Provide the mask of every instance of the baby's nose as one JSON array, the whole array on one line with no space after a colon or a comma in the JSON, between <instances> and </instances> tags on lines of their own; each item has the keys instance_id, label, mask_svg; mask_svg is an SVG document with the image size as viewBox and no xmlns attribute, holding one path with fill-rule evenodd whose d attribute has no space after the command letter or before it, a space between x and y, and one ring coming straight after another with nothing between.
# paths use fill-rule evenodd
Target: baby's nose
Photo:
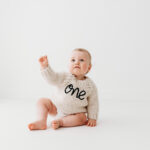
<instances>
[{"instance_id":1,"label":"baby's nose","mask_svg":"<svg viewBox=\"0 0 150 150\"><path fill-rule=\"evenodd\" d=\"M76 59L75 64L79 64L79 61L77 60Z\"/></svg>"}]
</instances>

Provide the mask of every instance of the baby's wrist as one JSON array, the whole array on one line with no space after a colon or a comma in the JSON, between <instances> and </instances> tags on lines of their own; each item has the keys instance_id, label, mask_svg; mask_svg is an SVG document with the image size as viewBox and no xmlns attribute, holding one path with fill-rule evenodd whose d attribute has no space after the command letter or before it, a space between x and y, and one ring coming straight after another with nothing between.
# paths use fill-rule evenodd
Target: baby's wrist
<instances>
[{"instance_id":1,"label":"baby's wrist","mask_svg":"<svg viewBox=\"0 0 150 150\"><path fill-rule=\"evenodd\" d=\"M96 119L94 119L88 118L88 120L96 121Z\"/></svg>"},{"instance_id":2,"label":"baby's wrist","mask_svg":"<svg viewBox=\"0 0 150 150\"><path fill-rule=\"evenodd\" d=\"M41 65L41 69L44 69L48 67L48 65Z\"/></svg>"}]
</instances>

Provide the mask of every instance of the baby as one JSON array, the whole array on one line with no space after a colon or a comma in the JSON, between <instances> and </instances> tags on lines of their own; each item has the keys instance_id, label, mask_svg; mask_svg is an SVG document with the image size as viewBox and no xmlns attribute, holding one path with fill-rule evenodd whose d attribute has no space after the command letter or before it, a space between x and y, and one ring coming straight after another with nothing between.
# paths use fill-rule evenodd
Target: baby
<instances>
[{"instance_id":1,"label":"baby","mask_svg":"<svg viewBox=\"0 0 150 150\"><path fill-rule=\"evenodd\" d=\"M57 92L58 92L52 100L47 98L40 98L37 104L38 116L38 120L35 122L29 124L28 127L31 130L43 130L47 128L47 120L48 114L55 116L59 114L63 115L60 118L56 119L51 122L51 126L53 129L57 129L61 127L69 127L85 125L92 127L96 126L96 122L98 117L99 104L98 103L98 95L96 86L92 80L88 77L85 75L90 71L91 67L91 56L90 54L87 50L79 48L72 51L70 60L69 65L69 73L57 73L53 71L48 62L48 60L47 56L44 56L38 59L41 67L41 73L43 77L48 83L57 87Z\"/></svg>"}]
</instances>

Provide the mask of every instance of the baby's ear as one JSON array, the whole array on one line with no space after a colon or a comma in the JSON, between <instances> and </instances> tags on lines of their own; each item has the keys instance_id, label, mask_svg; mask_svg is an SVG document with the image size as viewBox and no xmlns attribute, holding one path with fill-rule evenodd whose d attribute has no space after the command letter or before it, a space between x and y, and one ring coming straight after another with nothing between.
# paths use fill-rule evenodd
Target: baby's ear
<instances>
[{"instance_id":1,"label":"baby's ear","mask_svg":"<svg viewBox=\"0 0 150 150\"><path fill-rule=\"evenodd\" d=\"M86 74L91 70L92 66L93 65L89 64L88 70Z\"/></svg>"},{"instance_id":2,"label":"baby's ear","mask_svg":"<svg viewBox=\"0 0 150 150\"><path fill-rule=\"evenodd\" d=\"M90 62L88 69L88 71L90 71L92 67L92 64Z\"/></svg>"}]
</instances>

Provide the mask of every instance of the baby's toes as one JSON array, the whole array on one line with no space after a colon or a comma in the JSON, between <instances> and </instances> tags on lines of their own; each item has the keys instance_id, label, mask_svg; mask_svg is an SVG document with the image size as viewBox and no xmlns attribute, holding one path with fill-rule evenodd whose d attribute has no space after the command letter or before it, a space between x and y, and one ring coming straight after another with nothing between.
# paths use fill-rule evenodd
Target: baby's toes
<instances>
[{"instance_id":1,"label":"baby's toes","mask_svg":"<svg viewBox=\"0 0 150 150\"><path fill-rule=\"evenodd\" d=\"M59 126L59 122L55 120L51 122L53 123L51 125L53 129L57 129Z\"/></svg>"},{"instance_id":2,"label":"baby's toes","mask_svg":"<svg viewBox=\"0 0 150 150\"><path fill-rule=\"evenodd\" d=\"M28 127L31 131L32 130L35 128L35 125L33 124L29 124Z\"/></svg>"}]
</instances>

